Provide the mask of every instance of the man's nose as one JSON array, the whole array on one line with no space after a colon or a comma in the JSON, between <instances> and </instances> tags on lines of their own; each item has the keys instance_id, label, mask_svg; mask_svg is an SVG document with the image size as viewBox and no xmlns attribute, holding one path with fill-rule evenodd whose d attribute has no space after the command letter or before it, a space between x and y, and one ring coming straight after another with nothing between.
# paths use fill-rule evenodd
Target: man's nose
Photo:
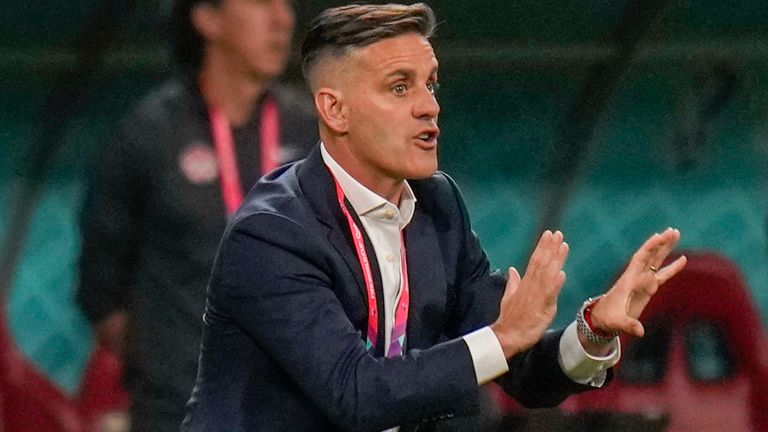
<instances>
[{"instance_id":1,"label":"man's nose","mask_svg":"<svg viewBox=\"0 0 768 432\"><path fill-rule=\"evenodd\" d=\"M440 107L438 102L434 93L425 88L419 92L417 101L413 108L413 115L417 118L424 118L433 119L437 117L440 111Z\"/></svg>"}]
</instances>

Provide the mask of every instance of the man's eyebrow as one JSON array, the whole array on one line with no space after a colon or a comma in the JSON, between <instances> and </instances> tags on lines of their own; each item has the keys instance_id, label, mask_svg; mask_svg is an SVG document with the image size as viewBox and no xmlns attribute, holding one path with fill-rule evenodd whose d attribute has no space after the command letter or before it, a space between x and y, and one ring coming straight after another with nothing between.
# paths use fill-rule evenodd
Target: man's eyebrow
<instances>
[{"instance_id":1,"label":"man's eyebrow","mask_svg":"<svg viewBox=\"0 0 768 432\"><path fill-rule=\"evenodd\" d=\"M408 69L398 69L388 73L384 78L388 79L396 77L402 77L407 79L411 79L415 74L414 70Z\"/></svg>"},{"instance_id":2,"label":"man's eyebrow","mask_svg":"<svg viewBox=\"0 0 768 432\"><path fill-rule=\"evenodd\" d=\"M385 75L385 79L389 79L397 77L401 77L407 79L412 79L416 74L415 70L409 69L405 69L401 68L393 71ZM437 76L438 71L438 67L434 67L428 76Z\"/></svg>"}]
</instances>

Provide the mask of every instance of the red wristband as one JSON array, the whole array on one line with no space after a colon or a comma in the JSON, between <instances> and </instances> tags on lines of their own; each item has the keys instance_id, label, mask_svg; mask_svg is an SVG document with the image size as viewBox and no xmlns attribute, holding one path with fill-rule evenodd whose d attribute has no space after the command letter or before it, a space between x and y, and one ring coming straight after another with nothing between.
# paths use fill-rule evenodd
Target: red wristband
<instances>
[{"instance_id":1,"label":"red wristband","mask_svg":"<svg viewBox=\"0 0 768 432\"><path fill-rule=\"evenodd\" d=\"M593 307L600 301L600 297L591 303L585 308L583 312L584 320L592 332L602 337L607 338L612 338L616 335L609 333L602 331L595 328L592 323L591 318L592 307Z\"/></svg>"}]
</instances>

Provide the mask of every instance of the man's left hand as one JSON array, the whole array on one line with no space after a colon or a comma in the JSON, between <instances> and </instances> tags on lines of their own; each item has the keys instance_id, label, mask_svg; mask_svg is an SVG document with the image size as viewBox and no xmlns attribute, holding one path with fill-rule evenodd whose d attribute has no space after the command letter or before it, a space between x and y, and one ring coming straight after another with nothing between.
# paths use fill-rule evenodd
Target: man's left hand
<instances>
[{"instance_id":1,"label":"man's left hand","mask_svg":"<svg viewBox=\"0 0 768 432\"><path fill-rule=\"evenodd\" d=\"M629 334L641 338L645 332L643 325L638 319L652 297L657 291L661 285L678 273L685 267L687 260L685 256L681 256L665 267L661 267L665 259L678 243L680 238L680 233L677 229L669 228L660 234L657 233L650 237L634 255L626 269L613 286L592 309L591 322L593 329L609 334L619 332Z\"/></svg>"}]
</instances>

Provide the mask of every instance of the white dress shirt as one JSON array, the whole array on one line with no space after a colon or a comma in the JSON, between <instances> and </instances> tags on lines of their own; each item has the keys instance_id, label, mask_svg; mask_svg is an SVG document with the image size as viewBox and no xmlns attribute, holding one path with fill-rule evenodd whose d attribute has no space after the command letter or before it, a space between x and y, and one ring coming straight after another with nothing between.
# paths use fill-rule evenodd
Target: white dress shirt
<instances>
[{"instance_id":1,"label":"white dress shirt","mask_svg":"<svg viewBox=\"0 0 768 432\"><path fill-rule=\"evenodd\" d=\"M415 209L416 199L407 181L405 181L399 207L364 186L347 173L330 155L321 142L321 154L324 162L329 167L361 222L371 242L381 274L384 295L385 351L389 348L396 307L402 291L401 240L401 232L411 220ZM561 338L559 350L559 363L565 374L575 382L599 387L603 385L606 377L606 370L617 363L620 357L620 346L617 338L610 356L602 357L591 356L583 348L578 339L576 323L572 322L566 329ZM473 362L478 385L485 384L510 370L499 341L490 327L484 327L462 337L469 349ZM404 346L403 353L408 347Z\"/></svg>"}]
</instances>

